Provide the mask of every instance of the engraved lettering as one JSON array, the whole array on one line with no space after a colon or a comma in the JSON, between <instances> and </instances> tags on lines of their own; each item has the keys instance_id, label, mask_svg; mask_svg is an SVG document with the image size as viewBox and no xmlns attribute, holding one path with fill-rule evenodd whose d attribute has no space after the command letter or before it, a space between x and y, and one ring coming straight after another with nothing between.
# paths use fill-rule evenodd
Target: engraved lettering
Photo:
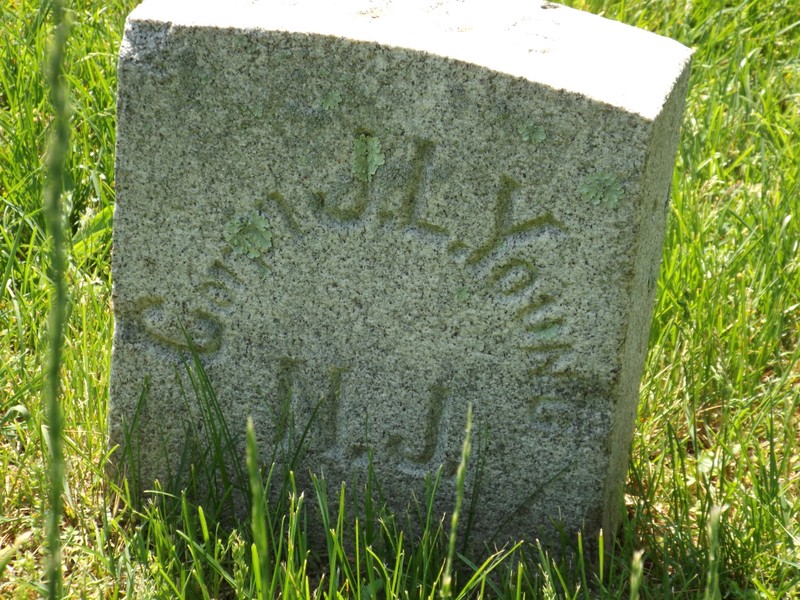
<instances>
[{"instance_id":1,"label":"engraved lettering","mask_svg":"<svg viewBox=\"0 0 800 600\"><path fill-rule=\"evenodd\" d=\"M389 441L389 448L395 455L417 465L428 465L433 459L438 447L443 446L444 442L444 433L442 424L445 402L450 394L450 388L438 383L431 386L426 421L423 446L420 452L413 454L409 452L403 439L399 436L392 436Z\"/></svg>"},{"instance_id":2,"label":"engraved lettering","mask_svg":"<svg viewBox=\"0 0 800 600\"><path fill-rule=\"evenodd\" d=\"M363 181L355 181L356 189L349 205L346 204L345 194L347 193L343 192L339 195L334 203L328 200L325 193L318 191L312 192L312 200L316 209L320 210L332 218L339 221L350 222L357 220L363 215L367 208L369 201L369 182Z\"/></svg>"},{"instance_id":3,"label":"engraved lettering","mask_svg":"<svg viewBox=\"0 0 800 600\"><path fill-rule=\"evenodd\" d=\"M353 147L352 181L355 185L355 191L345 191L345 186L340 186L338 194L332 199L328 199L327 195L320 191L312 191L312 197L314 207L336 220L347 222L355 221L363 216L369 204L371 183L379 167L385 163L385 156L382 151L380 141L366 130L358 130Z\"/></svg>"},{"instance_id":4,"label":"engraved lettering","mask_svg":"<svg viewBox=\"0 0 800 600\"><path fill-rule=\"evenodd\" d=\"M512 211L512 201L513 193L521 187L518 182L506 174L502 174L500 178L500 187L495 200L492 232L490 238L483 245L472 252L466 259L466 265L476 265L480 263L493 252L502 246L507 239L518 234L529 233L553 226L563 228L562 224L549 212L535 218L516 223L513 222Z\"/></svg>"},{"instance_id":5,"label":"engraved lettering","mask_svg":"<svg viewBox=\"0 0 800 600\"><path fill-rule=\"evenodd\" d=\"M533 365L529 370L529 374L536 377L544 375L549 375L555 377L568 377L568 372L555 370L557 360L562 355L563 351L570 346L565 343L554 343L549 348L541 347L527 350Z\"/></svg>"},{"instance_id":6,"label":"engraved lettering","mask_svg":"<svg viewBox=\"0 0 800 600\"><path fill-rule=\"evenodd\" d=\"M398 222L401 227L409 226L419 228L436 234L447 235L448 233L446 229L427 220L422 216L426 208L423 204L424 191L427 186L428 173L432 161L435 144L429 140L419 139L415 141L411 172L398 216Z\"/></svg>"},{"instance_id":7,"label":"engraved lettering","mask_svg":"<svg viewBox=\"0 0 800 600\"><path fill-rule=\"evenodd\" d=\"M447 251L452 254L458 254L465 251L469 249L469 248L463 241L459 240L454 240L448 244Z\"/></svg>"},{"instance_id":8,"label":"engraved lettering","mask_svg":"<svg viewBox=\"0 0 800 600\"><path fill-rule=\"evenodd\" d=\"M564 349L569 345L563 342L548 341L546 342L541 342L526 346L520 346L523 350L529 353L534 353L551 352Z\"/></svg>"},{"instance_id":9,"label":"engraved lettering","mask_svg":"<svg viewBox=\"0 0 800 600\"><path fill-rule=\"evenodd\" d=\"M292 207L286 200L283 195L276 191L274 191L267 194L267 201L275 203L278 207L281 215L284 219L291 230L295 233L299 234L303 233L302 229L295 216ZM262 202L257 203L257 208L263 210L266 204L263 200Z\"/></svg>"},{"instance_id":10,"label":"engraved lettering","mask_svg":"<svg viewBox=\"0 0 800 600\"><path fill-rule=\"evenodd\" d=\"M541 309L547 305L553 302L553 298L548 295L543 295L530 298L527 304L520 309L515 313L514 318L518 320L524 320L535 312Z\"/></svg>"},{"instance_id":11,"label":"engraved lettering","mask_svg":"<svg viewBox=\"0 0 800 600\"><path fill-rule=\"evenodd\" d=\"M537 270L531 262L523 259L513 258L502 264L494 267L491 274L491 282L497 284L497 286L504 295L513 295L523 290L534 283L537 275Z\"/></svg>"},{"instance_id":12,"label":"engraved lettering","mask_svg":"<svg viewBox=\"0 0 800 600\"><path fill-rule=\"evenodd\" d=\"M278 362L278 387L277 391L278 403L277 412L273 412L273 420L275 424L275 430L272 441L275 446L288 439L289 435L293 429L294 421L293 401L294 399L294 375L296 368L300 361L287 357L281 357Z\"/></svg>"},{"instance_id":13,"label":"engraved lettering","mask_svg":"<svg viewBox=\"0 0 800 600\"><path fill-rule=\"evenodd\" d=\"M191 310L186 319L181 319L165 306L165 302L162 298L150 297L138 302L137 315L147 335L158 344L182 351L188 351L190 347L187 341L187 334L192 341L195 350L200 354L210 354L220 349L224 326L220 319L208 311L198 308Z\"/></svg>"},{"instance_id":14,"label":"engraved lettering","mask_svg":"<svg viewBox=\"0 0 800 600\"><path fill-rule=\"evenodd\" d=\"M563 321L563 318L548 318L534 323L530 323L525 326L526 331L537 335L539 339L545 340L551 338L557 334Z\"/></svg>"},{"instance_id":15,"label":"engraved lettering","mask_svg":"<svg viewBox=\"0 0 800 600\"><path fill-rule=\"evenodd\" d=\"M343 374L349 371L349 368L334 365L327 368L328 387L326 392L315 405L312 417L317 432L314 439L328 449L327 454L336 455L342 450L339 429L340 408L343 396ZM303 362L289 357L282 357L278 360L277 381L277 396L279 404L277 410L273 410L273 420L276 426L273 438L273 444L287 444L294 432L295 424L294 406L300 400L296 396L296 380L297 368Z\"/></svg>"},{"instance_id":16,"label":"engraved lettering","mask_svg":"<svg viewBox=\"0 0 800 600\"><path fill-rule=\"evenodd\" d=\"M442 418L445 400L450 395L450 389L442 384L434 384L430 390L430 403L427 418L427 423L425 433L425 444L421 453L416 456L407 456L408 459L419 464L425 464L432 460L439 441L442 436Z\"/></svg>"},{"instance_id":17,"label":"engraved lettering","mask_svg":"<svg viewBox=\"0 0 800 600\"><path fill-rule=\"evenodd\" d=\"M540 276L539 262L518 253L521 249L519 242L531 242L535 236L565 229L549 210L533 218L515 219L514 201L523 186L510 175L502 172L492 206L490 235L482 243L474 245L450 236L448 228L431 222L428 213L436 145L431 139L414 139L407 179L398 206L377 212L379 225L405 230L414 229L446 238L446 251L453 261L469 269L495 297L508 297L512 319L517 329L516 347L524 354L532 378L551 377L561 379L567 375L558 361L572 345L563 339L565 320L552 296L536 289ZM379 140L371 133L361 130L355 136L352 173L331 191L310 190L313 213L323 227L362 219L370 207L373 180L386 159ZM414 473L446 460L447 427L445 413L449 405L450 387L438 382L429 389L425 420L420 426L420 437L412 440L396 435L389 437L387 449L401 470ZM316 443L326 448L326 454L355 461L362 461L367 447L356 440L342 441L346 367L331 365L327 367L327 389L314 405ZM199 288L212 312L195 308L193 330L200 332L198 348L205 352L215 352L221 345L223 323L211 313L216 310L224 313L237 302L243 284L231 268L218 259L210 266L209 277ZM278 361L277 393L279 405L274 411L274 442L288 448L294 426L295 380L300 362L285 356ZM254 205L255 209L277 215L297 240L310 231L298 219L299 212L278 190L269 192ZM156 333L157 327L152 323L147 331L162 343L179 346L174 337ZM470 296L465 287L456 294L459 301L466 302ZM152 321L163 318L152 310ZM231 254L223 252L223 261Z\"/></svg>"},{"instance_id":18,"label":"engraved lettering","mask_svg":"<svg viewBox=\"0 0 800 600\"><path fill-rule=\"evenodd\" d=\"M445 408L451 392L449 387L441 383L435 383L430 387L424 429L419 437L424 441L418 451L410 449L408 442L399 436L391 436L388 442L388 451L399 462L398 467L407 471L417 472L421 468L434 468L445 460L445 448L447 441L445 422ZM367 448L355 441L347 442L342 439L339 421L344 400L344 375L350 368L331 364L327 369L327 390L316 404L312 417L315 430L314 443L324 446L326 455L340 459L345 457L355 461L362 458ZM289 449L292 436L295 430L295 405L302 400L296 397L298 367L303 362L289 357L280 357L277 362L277 405L269 405L275 427L271 440L275 448Z\"/></svg>"},{"instance_id":19,"label":"engraved lettering","mask_svg":"<svg viewBox=\"0 0 800 600\"><path fill-rule=\"evenodd\" d=\"M335 366L328 367L328 391L322 399L319 406L319 418L327 444L333 452L340 448L339 429L339 416L343 393L343 374L349 370L348 368Z\"/></svg>"},{"instance_id":20,"label":"engraved lettering","mask_svg":"<svg viewBox=\"0 0 800 600\"><path fill-rule=\"evenodd\" d=\"M235 293L243 289L242 281L238 278L234 272L223 263L217 259L212 264L208 271L210 279L201 284L198 289L208 301L211 306L216 309L225 309L231 306L234 301Z\"/></svg>"},{"instance_id":21,"label":"engraved lettering","mask_svg":"<svg viewBox=\"0 0 800 600\"><path fill-rule=\"evenodd\" d=\"M569 348L569 343L555 340L561 332L562 325L565 320L561 317L553 317L537 318L537 313L541 313L554 302L552 297L548 295L542 295L529 298L527 304L517 311L514 318L522 323L525 333L523 341L519 347L537 363L529 372L533 375L540 375L546 373L553 367L556 360L565 349Z\"/></svg>"},{"instance_id":22,"label":"engraved lettering","mask_svg":"<svg viewBox=\"0 0 800 600\"><path fill-rule=\"evenodd\" d=\"M226 308L232 304L233 300L226 286L218 282L211 281L203 284L199 287L199 291L205 295L212 304L221 308Z\"/></svg>"}]
</instances>

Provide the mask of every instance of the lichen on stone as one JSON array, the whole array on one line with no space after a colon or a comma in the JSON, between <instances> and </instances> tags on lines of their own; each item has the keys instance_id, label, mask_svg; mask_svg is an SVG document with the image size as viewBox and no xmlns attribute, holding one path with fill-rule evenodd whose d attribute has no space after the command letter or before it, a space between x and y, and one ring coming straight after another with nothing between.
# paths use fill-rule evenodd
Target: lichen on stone
<instances>
[{"instance_id":1,"label":"lichen on stone","mask_svg":"<svg viewBox=\"0 0 800 600\"><path fill-rule=\"evenodd\" d=\"M579 187L579 191L583 197L594 205L599 205L604 202L609 208L615 208L624 195L624 191L621 183L615 174L606 172L598 172L587 176L583 181Z\"/></svg>"},{"instance_id":2,"label":"lichen on stone","mask_svg":"<svg viewBox=\"0 0 800 600\"><path fill-rule=\"evenodd\" d=\"M354 140L352 173L355 179L364 182L370 182L380 166L385 163L385 156L382 150L381 144L378 138L367 134L361 134Z\"/></svg>"},{"instance_id":3,"label":"lichen on stone","mask_svg":"<svg viewBox=\"0 0 800 600\"><path fill-rule=\"evenodd\" d=\"M226 225L224 234L226 240L230 246L234 255L243 255L253 259L259 258L272 249L272 233L269 221L265 216L254 210L249 214L235 218Z\"/></svg>"},{"instance_id":4,"label":"lichen on stone","mask_svg":"<svg viewBox=\"0 0 800 600\"><path fill-rule=\"evenodd\" d=\"M332 110L338 106L342 101L342 96L340 92L334 90L327 93L322 101L322 108L327 111Z\"/></svg>"},{"instance_id":5,"label":"lichen on stone","mask_svg":"<svg viewBox=\"0 0 800 600\"><path fill-rule=\"evenodd\" d=\"M518 131L524 142L541 143L547 138L544 128L540 125L530 122L519 125Z\"/></svg>"}]
</instances>

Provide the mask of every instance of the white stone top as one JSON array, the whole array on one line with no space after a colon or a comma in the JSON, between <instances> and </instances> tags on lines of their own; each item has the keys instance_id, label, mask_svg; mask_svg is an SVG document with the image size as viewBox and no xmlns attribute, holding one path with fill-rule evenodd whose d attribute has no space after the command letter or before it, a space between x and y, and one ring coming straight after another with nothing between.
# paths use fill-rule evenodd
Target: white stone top
<instances>
[{"instance_id":1,"label":"white stone top","mask_svg":"<svg viewBox=\"0 0 800 600\"><path fill-rule=\"evenodd\" d=\"M130 21L169 22L176 26L193 26L281 31L328 35L418 50L482 66L494 70L586 96L653 120L661 111L666 98L691 57L692 51L676 41L611 20L541 0L316 0L145 0L129 17Z\"/></svg>"}]
</instances>

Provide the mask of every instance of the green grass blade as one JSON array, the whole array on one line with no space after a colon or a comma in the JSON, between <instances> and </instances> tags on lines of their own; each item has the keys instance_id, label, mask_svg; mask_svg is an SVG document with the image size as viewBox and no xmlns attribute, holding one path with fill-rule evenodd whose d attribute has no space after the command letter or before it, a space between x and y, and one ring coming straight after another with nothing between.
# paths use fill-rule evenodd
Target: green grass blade
<instances>
[{"instance_id":1,"label":"green grass blade","mask_svg":"<svg viewBox=\"0 0 800 600\"><path fill-rule=\"evenodd\" d=\"M62 597L61 539L60 534L65 478L65 464L62 442L63 418L59 395L60 376L67 312L65 237L61 201L62 190L66 176L66 165L69 142L69 121L67 92L64 74L64 55L69 29L63 4L58 0L51 1L54 31L47 64L47 79L53 111L51 135L46 162L47 179L44 195L44 211L51 243L50 262L51 278L53 288L48 329L49 353L43 393L47 413L50 456L49 497L49 510L47 522L48 563L46 568L47 593L50 600L56 600Z\"/></svg>"},{"instance_id":2,"label":"green grass blade","mask_svg":"<svg viewBox=\"0 0 800 600\"><path fill-rule=\"evenodd\" d=\"M471 448L472 418L472 406L470 405L467 411L465 434L460 461L456 474L456 486L455 505L451 517L447 558L443 574L440 593L443 600L448 600L452 599L453 566L458 529L458 523L462 501L464 496L464 488L466 477L466 470Z\"/></svg>"}]
</instances>

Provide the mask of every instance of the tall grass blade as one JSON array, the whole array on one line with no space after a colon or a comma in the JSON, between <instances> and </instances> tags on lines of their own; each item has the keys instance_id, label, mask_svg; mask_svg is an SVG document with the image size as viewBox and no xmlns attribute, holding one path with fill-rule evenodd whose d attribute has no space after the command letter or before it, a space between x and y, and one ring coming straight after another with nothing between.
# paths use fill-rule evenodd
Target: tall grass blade
<instances>
[{"instance_id":1,"label":"tall grass blade","mask_svg":"<svg viewBox=\"0 0 800 600\"><path fill-rule=\"evenodd\" d=\"M460 462L456 474L456 493L455 504L452 515L447 558L442 579L441 596L443 600L450 600L452 596L452 576L458 527L458 521L464 494L464 488L467 464L471 449L472 415L472 406L470 405L467 412L465 435Z\"/></svg>"},{"instance_id":2,"label":"tall grass blade","mask_svg":"<svg viewBox=\"0 0 800 600\"><path fill-rule=\"evenodd\" d=\"M704 593L704 600L721 600L721 595L719 579L719 552L720 548L719 537L721 511L721 507L712 507L710 514L707 528L708 534L708 565L707 578Z\"/></svg>"},{"instance_id":3,"label":"tall grass blade","mask_svg":"<svg viewBox=\"0 0 800 600\"><path fill-rule=\"evenodd\" d=\"M630 585L630 600L639 600L643 576L643 551L639 550L634 553L631 564Z\"/></svg>"},{"instance_id":4,"label":"tall grass blade","mask_svg":"<svg viewBox=\"0 0 800 600\"><path fill-rule=\"evenodd\" d=\"M272 572L268 529L265 511L264 488L259 468L257 444L253 420L250 416L247 423L246 444L246 464L249 478L251 499L251 530L253 538L252 552L255 572L257 576L256 584L259 598L268 598L266 583Z\"/></svg>"},{"instance_id":5,"label":"tall grass blade","mask_svg":"<svg viewBox=\"0 0 800 600\"><path fill-rule=\"evenodd\" d=\"M63 3L59 0L52 0L51 5L54 24L54 30L48 58L46 75L53 112L49 144L46 160L46 183L44 191L44 214L51 240L50 259L52 290L48 329L49 350L47 359L43 393L50 441L49 488L49 510L46 527L48 554L46 573L48 598L55 600L62 597L62 585L60 525L63 507L65 468L62 440L63 421L59 397L59 381L67 313L67 302L65 246L65 235L61 202L61 195L66 176L66 164L69 142L68 94L63 70L64 56L69 30Z\"/></svg>"}]
</instances>

